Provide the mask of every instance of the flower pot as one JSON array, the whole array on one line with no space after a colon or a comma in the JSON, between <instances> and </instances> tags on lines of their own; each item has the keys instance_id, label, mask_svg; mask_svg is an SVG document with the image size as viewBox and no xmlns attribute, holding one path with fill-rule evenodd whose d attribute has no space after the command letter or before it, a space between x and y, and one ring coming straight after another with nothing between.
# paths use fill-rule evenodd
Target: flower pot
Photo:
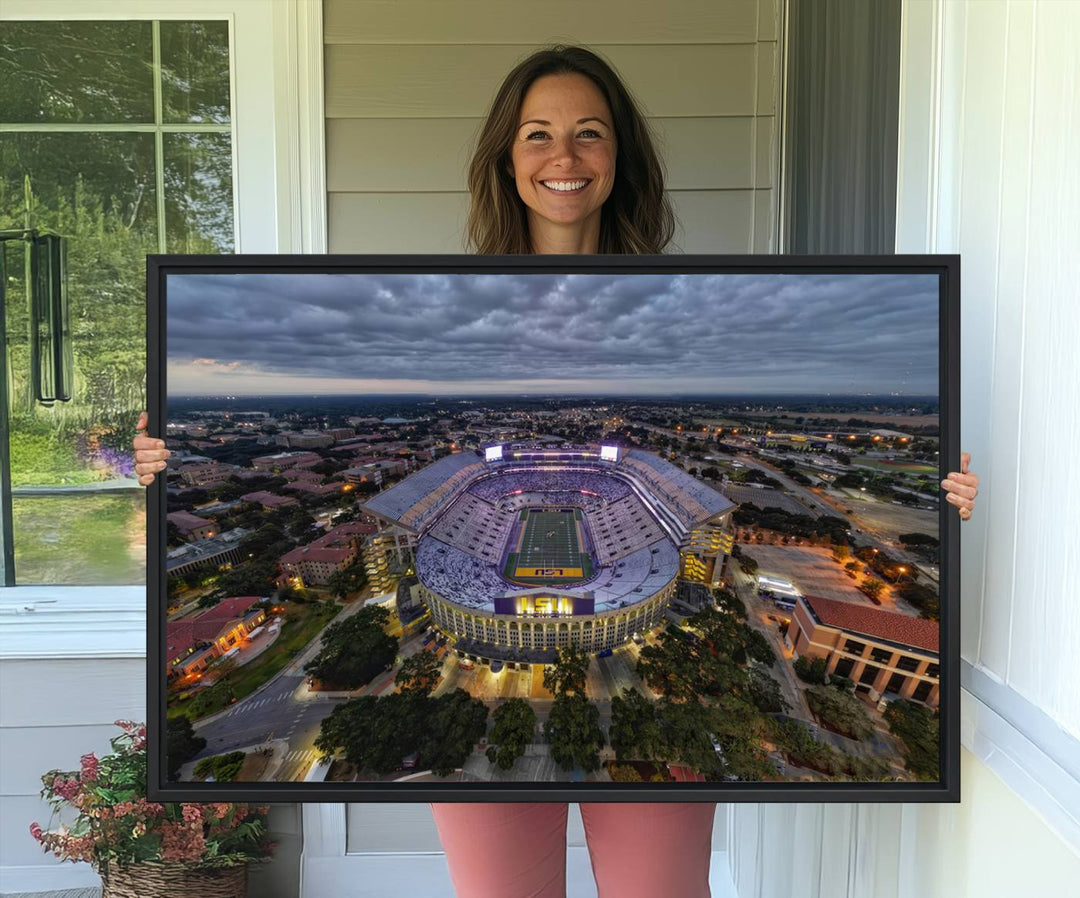
<instances>
[{"instance_id":1,"label":"flower pot","mask_svg":"<svg viewBox=\"0 0 1080 898\"><path fill-rule=\"evenodd\" d=\"M205 870L199 869L176 863L155 863L145 862L131 865L125 869L113 866L107 875L102 875L102 898L197 898L245 898L247 886L247 865Z\"/></svg>"}]
</instances>

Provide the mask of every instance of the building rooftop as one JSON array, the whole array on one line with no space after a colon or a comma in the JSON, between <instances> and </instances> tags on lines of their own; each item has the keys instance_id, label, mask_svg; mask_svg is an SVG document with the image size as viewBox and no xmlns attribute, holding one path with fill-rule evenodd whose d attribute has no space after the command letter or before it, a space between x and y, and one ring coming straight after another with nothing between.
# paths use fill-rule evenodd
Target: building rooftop
<instances>
[{"instance_id":1,"label":"building rooftop","mask_svg":"<svg viewBox=\"0 0 1080 898\"><path fill-rule=\"evenodd\" d=\"M802 601L806 603L815 619L822 624L849 632L938 653L940 622L895 613L851 603L814 596L803 596Z\"/></svg>"}]
</instances>

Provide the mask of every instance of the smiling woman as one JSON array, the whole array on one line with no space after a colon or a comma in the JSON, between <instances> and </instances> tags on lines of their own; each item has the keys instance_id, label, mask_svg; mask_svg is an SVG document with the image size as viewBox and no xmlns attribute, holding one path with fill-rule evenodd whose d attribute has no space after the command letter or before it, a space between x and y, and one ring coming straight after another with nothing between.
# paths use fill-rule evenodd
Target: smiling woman
<instances>
[{"instance_id":1,"label":"smiling woman","mask_svg":"<svg viewBox=\"0 0 1080 898\"><path fill-rule=\"evenodd\" d=\"M671 241L676 223L664 187L664 173L646 120L630 92L609 64L582 47L555 47L532 54L509 73L497 93L483 125L467 178L471 201L468 224L469 247L482 254L561 253L662 253Z\"/></svg>"}]
</instances>

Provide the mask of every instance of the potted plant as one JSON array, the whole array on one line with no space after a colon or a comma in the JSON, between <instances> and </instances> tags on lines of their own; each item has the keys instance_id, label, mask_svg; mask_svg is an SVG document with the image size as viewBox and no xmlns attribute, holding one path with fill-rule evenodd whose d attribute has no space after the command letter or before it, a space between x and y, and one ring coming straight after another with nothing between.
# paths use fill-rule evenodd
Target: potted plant
<instances>
[{"instance_id":1,"label":"potted plant","mask_svg":"<svg viewBox=\"0 0 1080 898\"><path fill-rule=\"evenodd\" d=\"M245 898L248 864L270 860L274 846L268 839L267 808L233 803L157 803L146 799L147 761L145 725L124 720L116 721L123 733L110 740L114 753L98 758L92 753L83 755L79 772L50 771L42 776L42 797L54 808L50 828L59 814L75 820L45 831L36 821L29 829L42 848L63 860L89 862L102 877L103 898L190 898Z\"/></svg>"}]
</instances>

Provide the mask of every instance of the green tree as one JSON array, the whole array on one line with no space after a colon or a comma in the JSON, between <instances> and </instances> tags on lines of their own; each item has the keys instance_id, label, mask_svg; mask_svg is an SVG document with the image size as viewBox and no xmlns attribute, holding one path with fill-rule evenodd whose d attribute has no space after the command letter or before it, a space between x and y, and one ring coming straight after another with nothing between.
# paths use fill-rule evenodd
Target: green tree
<instances>
[{"instance_id":1,"label":"green tree","mask_svg":"<svg viewBox=\"0 0 1080 898\"><path fill-rule=\"evenodd\" d=\"M377 674L393 662L397 652L398 640L385 632L384 627L389 619L389 612L380 605L367 605L351 617L331 624L324 632L320 652L304 666L305 672L324 682L346 689L355 689L367 683Z\"/></svg>"},{"instance_id":2,"label":"green tree","mask_svg":"<svg viewBox=\"0 0 1080 898\"><path fill-rule=\"evenodd\" d=\"M653 703L635 689L624 687L620 694L612 697L611 705L612 723L610 731L610 743L620 761L635 758L651 759L663 757L664 737Z\"/></svg>"},{"instance_id":3,"label":"green tree","mask_svg":"<svg viewBox=\"0 0 1080 898\"><path fill-rule=\"evenodd\" d=\"M783 696L778 681L762 670L754 668L749 673L749 697L757 709L765 713L782 713L788 710L790 706Z\"/></svg>"},{"instance_id":4,"label":"green tree","mask_svg":"<svg viewBox=\"0 0 1080 898\"><path fill-rule=\"evenodd\" d=\"M577 767L589 772L600 769L599 749L605 744L604 734L599 725L599 709L580 692L558 694L553 704L544 728L545 737L550 744L552 758L562 769L567 770Z\"/></svg>"},{"instance_id":5,"label":"green tree","mask_svg":"<svg viewBox=\"0 0 1080 898\"><path fill-rule=\"evenodd\" d=\"M427 732L420 752L425 764L438 776L447 776L462 766L473 750L476 742L485 735L487 725L488 709L482 701L460 688L433 699L428 699Z\"/></svg>"},{"instance_id":6,"label":"green tree","mask_svg":"<svg viewBox=\"0 0 1080 898\"><path fill-rule=\"evenodd\" d=\"M936 713L922 704L903 699L891 701L883 714L891 733L901 739L904 745L904 765L919 779L936 781L941 777L939 735L939 719Z\"/></svg>"},{"instance_id":7,"label":"green tree","mask_svg":"<svg viewBox=\"0 0 1080 898\"><path fill-rule=\"evenodd\" d=\"M441 659L433 652L423 650L412 655L404 660L395 678L396 685L403 691L409 690L419 692L427 697L437 685L442 665Z\"/></svg>"},{"instance_id":8,"label":"green tree","mask_svg":"<svg viewBox=\"0 0 1080 898\"><path fill-rule=\"evenodd\" d=\"M335 571L330 577L327 585L332 595L343 600L347 595L360 591L366 585L367 577L362 560L358 559L340 571Z\"/></svg>"},{"instance_id":9,"label":"green tree","mask_svg":"<svg viewBox=\"0 0 1080 898\"><path fill-rule=\"evenodd\" d=\"M555 664L545 667L543 677L543 686L556 695L573 692L584 694L589 657L584 651L572 645L559 648Z\"/></svg>"},{"instance_id":10,"label":"green tree","mask_svg":"<svg viewBox=\"0 0 1080 898\"><path fill-rule=\"evenodd\" d=\"M812 684L824 685L825 681L827 662L822 658L810 658L806 656L800 656L793 664L794 671L799 678L805 682Z\"/></svg>"},{"instance_id":11,"label":"green tree","mask_svg":"<svg viewBox=\"0 0 1080 898\"><path fill-rule=\"evenodd\" d=\"M874 735L875 727L862 702L852 694L840 690L822 687L816 687L806 690L806 700L812 712L827 727L851 738L862 740Z\"/></svg>"},{"instance_id":12,"label":"green tree","mask_svg":"<svg viewBox=\"0 0 1080 898\"><path fill-rule=\"evenodd\" d=\"M874 578L869 578L859 585L859 589L869 596L872 599L878 599L885 585L882 581Z\"/></svg>"},{"instance_id":13,"label":"green tree","mask_svg":"<svg viewBox=\"0 0 1080 898\"><path fill-rule=\"evenodd\" d=\"M195 734L191 721L185 714L167 720L166 738L167 776L170 781L176 781L180 767L206 747L206 739Z\"/></svg>"},{"instance_id":14,"label":"green tree","mask_svg":"<svg viewBox=\"0 0 1080 898\"><path fill-rule=\"evenodd\" d=\"M490 737L493 744L487 751L487 757L502 770L510 770L518 758L523 755L527 746L532 742L536 721L535 711L524 699L512 698L497 707L493 714L494 726Z\"/></svg>"}]
</instances>

